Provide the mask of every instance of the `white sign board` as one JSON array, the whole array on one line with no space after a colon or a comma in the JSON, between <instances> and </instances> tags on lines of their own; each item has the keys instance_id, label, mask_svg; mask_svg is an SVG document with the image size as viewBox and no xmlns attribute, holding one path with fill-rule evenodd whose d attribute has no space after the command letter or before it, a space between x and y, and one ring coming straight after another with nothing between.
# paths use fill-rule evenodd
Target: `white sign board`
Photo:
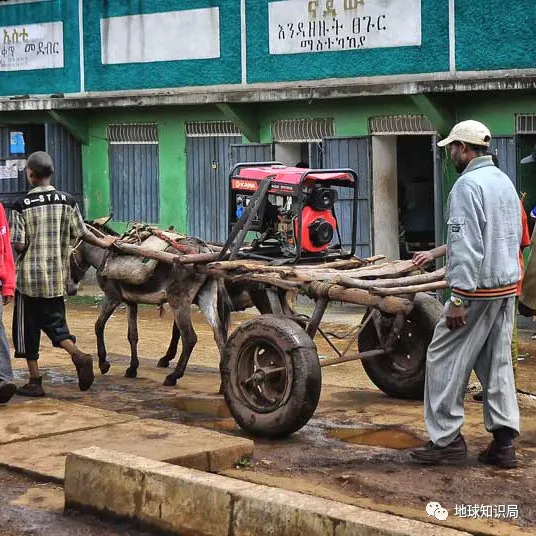
<instances>
[{"instance_id":1,"label":"white sign board","mask_svg":"<svg viewBox=\"0 0 536 536\"><path fill-rule=\"evenodd\" d=\"M219 7L209 8L107 18L101 20L101 58L103 64L118 64L217 58L220 58L220 36Z\"/></svg>"},{"instance_id":2,"label":"white sign board","mask_svg":"<svg viewBox=\"0 0 536 536\"><path fill-rule=\"evenodd\" d=\"M0 71L36 70L54 68L62 68L64 64L63 31L63 23L59 22L49 23L0 27Z\"/></svg>"},{"instance_id":3,"label":"white sign board","mask_svg":"<svg viewBox=\"0 0 536 536\"><path fill-rule=\"evenodd\" d=\"M18 178L19 170L20 166L19 165L19 161L15 160L7 160L4 165L0 165L0 179L14 179Z\"/></svg>"},{"instance_id":4,"label":"white sign board","mask_svg":"<svg viewBox=\"0 0 536 536\"><path fill-rule=\"evenodd\" d=\"M419 46L421 42L421 0L283 0L269 3L269 36L270 54L289 54L409 46Z\"/></svg>"}]
</instances>

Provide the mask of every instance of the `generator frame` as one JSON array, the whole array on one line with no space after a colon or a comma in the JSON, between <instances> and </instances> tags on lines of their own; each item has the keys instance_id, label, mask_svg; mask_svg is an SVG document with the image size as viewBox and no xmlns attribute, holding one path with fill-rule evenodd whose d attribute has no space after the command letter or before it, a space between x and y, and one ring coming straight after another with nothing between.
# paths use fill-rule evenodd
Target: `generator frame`
<instances>
[{"instance_id":1,"label":"generator frame","mask_svg":"<svg viewBox=\"0 0 536 536\"><path fill-rule=\"evenodd\" d=\"M348 168L324 169L308 169L304 171L297 182L291 184L290 189L273 189L278 183L276 179L278 169L274 168L274 173L262 179L243 177L239 175L240 171L247 168L285 167L281 162L275 161L268 162L254 162L238 163L232 167L229 176L229 220L230 232L227 240L220 254L220 259L235 260L237 257L271 261L281 264L294 264L304 260L311 262L324 262L339 259L348 259L353 257L356 251L359 192L359 181L357 173L353 170ZM354 193L352 200L351 243L350 251L343 250L342 237L339 222L334 207L332 212L336 222L336 230L339 241L339 249L331 246L321 253L303 253L302 240L303 220L302 213L304 206L304 187L306 180L315 177L317 182L325 182L332 186L352 188ZM282 255L281 248L248 248L244 248L244 244L253 222L261 211L268 195L277 195L290 197L294 198L298 226L296 235L295 253L293 257ZM251 180L259 183L243 213L239 219L234 221L232 197L235 190L233 186L233 179ZM342 177L320 179L319 176L336 174ZM349 179L343 180L345 174Z\"/></svg>"}]
</instances>

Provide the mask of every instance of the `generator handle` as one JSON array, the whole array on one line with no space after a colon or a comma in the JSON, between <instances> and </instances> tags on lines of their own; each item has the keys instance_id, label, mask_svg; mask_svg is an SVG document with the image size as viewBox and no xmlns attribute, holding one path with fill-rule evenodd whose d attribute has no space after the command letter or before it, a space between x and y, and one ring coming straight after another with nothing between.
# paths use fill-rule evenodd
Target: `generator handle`
<instances>
[{"instance_id":1,"label":"generator handle","mask_svg":"<svg viewBox=\"0 0 536 536\"><path fill-rule=\"evenodd\" d=\"M353 170L349 168L336 168L332 169L311 169L304 172L301 177L300 182L304 182L309 175L316 174L341 173L345 173L350 175L353 177L354 181L355 188L357 189L358 183L358 177L357 173Z\"/></svg>"},{"instance_id":2,"label":"generator handle","mask_svg":"<svg viewBox=\"0 0 536 536\"><path fill-rule=\"evenodd\" d=\"M337 169L326 169L308 170L303 173L299 183L304 182L308 175L326 173L346 173L353 177L354 181L353 190L354 188L354 193L352 209L352 236L351 249L349 253L345 258L350 258L354 256L357 248L357 233L359 196L358 188L359 186L357 173L353 170L349 168L341 168ZM301 251L301 218L299 224L299 248ZM297 258L299 258L299 250L298 252Z\"/></svg>"},{"instance_id":3,"label":"generator handle","mask_svg":"<svg viewBox=\"0 0 536 536\"><path fill-rule=\"evenodd\" d=\"M235 173L237 169L248 167L271 166L276 165L283 166L282 162L276 161L271 161L269 162L252 162L238 163L234 165L231 169L230 173L230 177L236 176L235 175Z\"/></svg>"}]
</instances>

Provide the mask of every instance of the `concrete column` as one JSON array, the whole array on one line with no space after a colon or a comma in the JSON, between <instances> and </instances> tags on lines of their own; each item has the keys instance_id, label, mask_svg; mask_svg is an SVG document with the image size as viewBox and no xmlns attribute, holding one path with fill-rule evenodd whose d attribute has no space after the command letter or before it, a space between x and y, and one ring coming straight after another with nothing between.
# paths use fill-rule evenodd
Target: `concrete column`
<instances>
[{"instance_id":1,"label":"concrete column","mask_svg":"<svg viewBox=\"0 0 536 536\"><path fill-rule=\"evenodd\" d=\"M385 255L390 259L399 259L398 199L397 186L397 136L372 136L372 179L374 242L374 253Z\"/></svg>"}]
</instances>

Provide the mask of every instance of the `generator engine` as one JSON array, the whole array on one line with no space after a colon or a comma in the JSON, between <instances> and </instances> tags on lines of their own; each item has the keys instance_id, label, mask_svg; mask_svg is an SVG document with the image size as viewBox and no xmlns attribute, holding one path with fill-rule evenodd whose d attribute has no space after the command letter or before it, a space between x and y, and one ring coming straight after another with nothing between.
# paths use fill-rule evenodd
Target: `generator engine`
<instances>
[{"instance_id":1,"label":"generator engine","mask_svg":"<svg viewBox=\"0 0 536 536\"><path fill-rule=\"evenodd\" d=\"M279 165L268 168L263 167L242 169L239 176L231 177L230 200L230 217L233 226L242 216L259 185L261 180L273 174L271 185L265 197L259 202L257 214L250 223L249 230L259 233L251 244L253 250L267 251L271 248L277 250L284 258L303 254L308 257L325 255L338 234L338 224L334 210L338 200L337 190L333 187L344 181L354 187L353 178L347 174L339 175L330 183L333 173L324 178L321 171L311 171Z\"/></svg>"}]
</instances>

